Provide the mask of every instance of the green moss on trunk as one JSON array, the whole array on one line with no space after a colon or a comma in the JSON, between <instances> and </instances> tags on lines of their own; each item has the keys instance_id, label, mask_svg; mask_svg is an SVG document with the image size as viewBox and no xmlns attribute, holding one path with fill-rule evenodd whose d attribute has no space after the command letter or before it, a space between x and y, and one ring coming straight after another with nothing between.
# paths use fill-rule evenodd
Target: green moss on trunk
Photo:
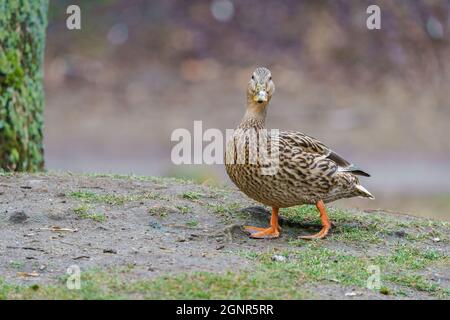
<instances>
[{"instance_id":1,"label":"green moss on trunk","mask_svg":"<svg viewBox=\"0 0 450 320\"><path fill-rule=\"evenodd\" d=\"M42 134L43 120L44 92L42 83L43 73L42 69L45 43L45 31L47 23L48 0L9 0L0 2L0 170L11 171L35 171L42 170L44 166Z\"/></svg>"}]
</instances>

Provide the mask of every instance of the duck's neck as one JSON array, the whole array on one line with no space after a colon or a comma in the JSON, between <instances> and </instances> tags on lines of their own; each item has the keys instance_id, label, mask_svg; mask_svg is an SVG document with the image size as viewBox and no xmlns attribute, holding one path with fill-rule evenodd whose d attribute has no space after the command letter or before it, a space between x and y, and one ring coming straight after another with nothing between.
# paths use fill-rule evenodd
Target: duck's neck
<instances>
[{"instance_id":1,"label":"duck's neck","mask_svg":"<svg viewBox=\"0 0 450 320\"><path fill-rule=\"evenodd\" d=\"M265 127L265 122L267 110L268 101L263 103L259 103L255 102L251 99L247 99L247 109L245 114L241 121L240 125L237 127L240 129L247 129L251 128L262 129Z\"/></svg>"}]
</instances>

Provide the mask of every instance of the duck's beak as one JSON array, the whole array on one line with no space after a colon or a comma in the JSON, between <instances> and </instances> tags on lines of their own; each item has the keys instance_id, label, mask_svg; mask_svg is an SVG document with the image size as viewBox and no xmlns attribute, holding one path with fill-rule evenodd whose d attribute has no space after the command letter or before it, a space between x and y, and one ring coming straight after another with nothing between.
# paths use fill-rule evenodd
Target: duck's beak
<instances>
[{"instance_id":1,"label":"duck's beak","mask_svg":"<svg viewBox=\"0 0 450 320\"><path fill-rule=\"evenodd\" d=\"M253 99L254 101L260 103L269 101L268 100L268 95L266 91L265 90L261 90L255 95L254 95Z\"/></svg>"}]
</instances>

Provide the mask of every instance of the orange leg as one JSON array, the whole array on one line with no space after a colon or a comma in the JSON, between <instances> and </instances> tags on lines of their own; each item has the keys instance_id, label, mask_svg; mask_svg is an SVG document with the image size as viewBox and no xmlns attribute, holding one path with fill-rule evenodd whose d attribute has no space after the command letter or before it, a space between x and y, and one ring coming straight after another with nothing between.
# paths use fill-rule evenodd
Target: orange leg
<instances>
[{"instance_id":1,"label":"orange leg","mask_svg":"<svg viewBox=\"0 0 450 320\"><path fill-rule=\"evenodd\" d=\"M311 240L312 239L321 239L325 237L328 233L331 227L331 224L328 218L324 203L321 199L316 204L316 206L320 213L320 216L323 228L316 234L308 236L300 236L300 238L305 239Z\"/></svg>"},{"instance_id":2,"label":"orange leg","mask_svg":"<svg viewBox=\"0 0 450 320\"><path fill-rule=\"evenodd\" d=\"M278 214L279 208L272 207L272 214L270 222L270 227L268 228L261 228L249 226L244 227L245 231L249 232L251 238L264 239L269 239L278 238L280 234L279 229L280 231L280 228L278 222Z\"/></svg>"}]
</instances>

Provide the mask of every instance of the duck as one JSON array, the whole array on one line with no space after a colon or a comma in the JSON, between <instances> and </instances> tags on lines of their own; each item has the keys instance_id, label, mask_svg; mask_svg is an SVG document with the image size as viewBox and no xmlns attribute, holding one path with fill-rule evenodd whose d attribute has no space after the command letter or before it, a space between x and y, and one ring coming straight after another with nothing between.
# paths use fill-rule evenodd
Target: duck
<instances>
[{"instance_id":1,"label":"duck","mask_svg":"<svg viewBox=\"0 0 450 320\"><path fill-rule=\"evenodd\" d=\"M279 209L302 205L315 205L320 216L322 227L318 233L299 237L303 239L322 239L327 236L331 228L331 223L327 213L326 204L344 198L360 197L374 199L373 195L360 184L358 176L370 177L370 175L342 157L319 140L300 132L265 128L265 122L269 103L275 91L275 86L270 69L263 67L258 67L252 74L247 86L247 106L246 111L240 123L230 136L227 142L224 162L226 171L232 182L248 197L272 209L269 227L244 226L244 230L254 239L272 239L280 237L279 214Z\"/></svg>"}]
</instances>

